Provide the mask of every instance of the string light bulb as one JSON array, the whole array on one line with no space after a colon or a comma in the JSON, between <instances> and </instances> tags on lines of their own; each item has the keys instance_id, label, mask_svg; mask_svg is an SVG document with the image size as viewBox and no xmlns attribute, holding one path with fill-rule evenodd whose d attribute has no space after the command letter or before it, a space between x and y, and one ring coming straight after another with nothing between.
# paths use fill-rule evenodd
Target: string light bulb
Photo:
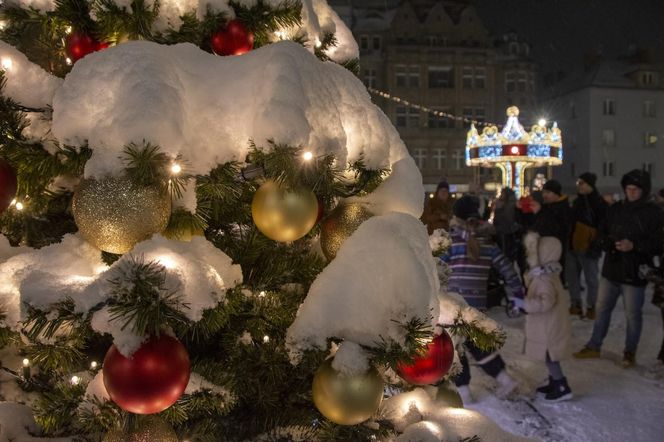
<instances>
[{"instance_id":1,"label":"string light bulb","mask_svg":"<svg viewBox=\"0 0 664 442\"><path fill-rule=\"evenodd\" d=\"M261 298L264 298L266 296L266 292L264 291L260 291L259 295L257 295Z\"/></svg>"},{"instance_id":2,"label":"string light bulb","mask_svg":"<svg viewBox=\"0 0 664 442\"><path fill-rule=\"evenodd\" d=\"M24 358L22 362L24 368L25 367L29 367L30 363L29 359L25 358Z\"/></svg>"},{"instance_id":3,"label":"string light bulb","mask_svg":"<svg viewBox=\"0 0 664 442\"><path fill-rule=\"evenodd\" d=\"M78 376L74 375L71 379L71 384L75 386L79 384L80 380L80 378Z\"/></svg>"},{"instance_id":4,"label":"string light bulb","mask_svg":"<svg viewBox=\"0 0 664 442\"><path fill-rule=\"evenodd\" d=\"M98 367L98 363L96 361L92 361L90 365L92 370L94 370Z\"/></svg>"},{"instance_id":5,"label":"string light bulb","mask_svg":"<svg viewBox=\"0 0 664 442\"><path fill-rule=\"evenodd\" d=\"M303 159L306 161L310 161L313 157L313 153L310 151L305 151L303 154Z\"/></svg>"},{"instance_id":6,"label":"string light bulb","mask_svg":"<svg viewBox=\"0 0 664 442\"><path fill-rule=\"evenodd\" d=\"M263 342L265 343L269 343L270 339L271 338L267 335L266 334L263 338Z\"/></svg>"},{"instance_id":7,"label":"string light bulb","mask_svg":"<svg viewBox=\"0 0 664 442\"><path fill-rule=\"evenodd\" d=\"M173 163L173 164L171 167L171 173L175 175L179 174L182 170L182 167L177 163Z\"/></svg>"},{"instance_id":8,"label":"string light bulb","mask_svg":"<svg viewBox=\"0 0 664 442\"><path fill-rule=\"evenodd\" d=\"M15 206L18 211L22 211L24 209L24 205L20 202L16 202Z\"/></svg>"},{"instance_id":9,"label":"string light bulb","mask_svg":"<svg viewBox=\"0 0 664 442\"><path fill-rule=\"evenodd\" d=\"M7 57L3 57L0 63L2 67L5 71L11 70L13 66L13 62L11 58Z\"/></svg>"},{"instance_id":10,"label":"string light bulb","mask_svg":"<svg viewBox=\"0 0 664 442\"><path fill-rule=\"evenodd\" d=\"M69 66L71 66L73 62L72 62L71 58L67 57L65 60L66 64Z\"/></svg>"},{"instance_id":11,"label":"string light bulb","mask_svg":"<svg viewBox=\"0 0 664 442\"><path fill-rule=\"evenodd\" d=\"M72 32L72 28L71 26L67 26L65 29L65 33L67 34L71 34Z\"/></svg>"}]
</instances>

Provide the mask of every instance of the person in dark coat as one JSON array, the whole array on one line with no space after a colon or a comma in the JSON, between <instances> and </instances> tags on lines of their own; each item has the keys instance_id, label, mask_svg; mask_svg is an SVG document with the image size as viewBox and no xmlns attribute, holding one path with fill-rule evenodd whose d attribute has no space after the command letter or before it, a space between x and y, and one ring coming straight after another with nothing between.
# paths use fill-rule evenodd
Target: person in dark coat
<instances>
[{"instance_id":1,"label":"person in dark coat","mask_svg":"<svg viewBox=\"0 0 664 442\"><path fill-rule=\"evenodd\" d=\"M456 200L450 193L450 188L447 181L441 181L437 187L435 195L431 198L427 198L421 220L426 224L429 236L437 229L444 229L449 232L449 224L453 215L453 207Z\"/></svg>"},{"instance_id":2,"label":"person in dark coat","mask_svg":"<svg viewBox=\"0 0 664 442\"><path fill-rule=\"evenodd\" d=\"M570 314L583 316L581 293L581 272L583 271L587 287L586 296L586 318L595 320L595 305L598 287L598 262L601 255L601 250L598 240L598 230L600 225L606 217L608 205L600 195L595 186L597 177L594 173L587 172L580 175L576 183L578 194L572 205L572 221L571 236L567 253L565 277L570 295L571 306Z\"/></svg>"},{"instance_id":3,"label":"person in dark coat","mask_svg":"<svg viewBox=\"0 0 664 442\"><path fill-rule=\"evenodd\" d=\"M596 305L596 317L591 338L583 349L573 355L578 358L598 358L603 341L608 332L612 312L619 297L622 293L627 325L622 365L626 368L635 366L635 356L642 329L642 313L645 297L646 278L640 273L640 267L649 263L661 250L660 232L664 221L662 210L649 200L651 185L649 173L636 169L629 172L622 177L621 183L626 199L611 206L606 217L599 230L599 245L606 253L603 264Z\"/></svg>"}]
</instances>

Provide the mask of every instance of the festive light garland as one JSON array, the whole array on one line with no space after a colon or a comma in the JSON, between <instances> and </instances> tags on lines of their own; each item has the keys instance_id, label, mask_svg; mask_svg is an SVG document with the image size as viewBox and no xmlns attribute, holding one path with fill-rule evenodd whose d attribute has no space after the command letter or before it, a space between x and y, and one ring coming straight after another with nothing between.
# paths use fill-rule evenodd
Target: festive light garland
<instances>
[{"instance_id":1,"label":"festive light garland","mask_svg":"<svg viewBox=\"0 0 664 442\"><path fill-rule=\"evenodd\" d=\"M479 126L487 126L485 127L495 126L500 128L504 125L488 122L482 122L441 111L429 108L429 107L413 103L405 99L391 95L387 92L381 91L371 87L367 87L367 90L371 93L408 107L429 113L436 116L472 124Z\"/></svg>"}]
</instances>

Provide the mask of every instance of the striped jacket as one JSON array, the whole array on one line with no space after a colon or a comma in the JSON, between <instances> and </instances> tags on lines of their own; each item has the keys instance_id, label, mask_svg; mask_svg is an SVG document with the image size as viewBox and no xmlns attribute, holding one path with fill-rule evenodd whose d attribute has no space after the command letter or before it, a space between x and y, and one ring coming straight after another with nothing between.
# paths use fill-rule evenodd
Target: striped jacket
<instances>
[{"instance_id":1,"label":"striped jacket","mask_svg":"<svg viewBox=\"0 0 664 442\"><path fill-rule=\"evenodd\" d=\"M451 272L448 284L448 291L459 293L471 307L482 308L487 308L487 290L489 273L491 266L501 274L514 297L524 298L524 289L520 279L515 270L512 263L504 256L496 244L480 234L476 236L480 244L480 258L475 262L468 256L466 240L468 233L463 227L457 224L452 226L451 231L452 246L439 258L449 265Z\"/></svg>"}]
</instances>

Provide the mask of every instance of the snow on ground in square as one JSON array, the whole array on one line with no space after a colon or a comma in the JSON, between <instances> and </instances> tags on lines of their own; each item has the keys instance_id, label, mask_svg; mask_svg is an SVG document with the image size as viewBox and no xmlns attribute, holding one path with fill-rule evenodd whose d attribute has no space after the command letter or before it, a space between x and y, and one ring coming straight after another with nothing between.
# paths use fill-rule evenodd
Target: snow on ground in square
<instances>
[{"instance_id":1,"label":"snow on ground in square","mask_svg":"<svg viewBox=\"0 0 664 442\"><path fill-rule=\"evenodd\" d=\"M615 442L621 441L646 442L661 441L664 433L664 367L654 364L663 336L661 312L649 302L652 296L649 292L646 297L643 331L637 355L637 368L624 370L620 365L625 335L624 311L620 300L613 313L610 330L603 346L602 358L598 360L567 360L561 364L575 396L573 400L554 404L545 403L543 399L508 401L499 400L490 392L495 382L476 367L472 367L471 390L478 401L467 408L480 412L499 424L506 431L547 441L588 442L592 441ZM527 359L521 352L523 341L523 318L508 319L502 309L494 309L488 314L503 324L508 336L507 343L501 352L508 366L508 371L522 382L532 392L548 375L544 365ZM579 350L589 340L593 322L573 317L573 351ZM531 403L540 415L530 407Z\"/></svg>"}]
</instances>

